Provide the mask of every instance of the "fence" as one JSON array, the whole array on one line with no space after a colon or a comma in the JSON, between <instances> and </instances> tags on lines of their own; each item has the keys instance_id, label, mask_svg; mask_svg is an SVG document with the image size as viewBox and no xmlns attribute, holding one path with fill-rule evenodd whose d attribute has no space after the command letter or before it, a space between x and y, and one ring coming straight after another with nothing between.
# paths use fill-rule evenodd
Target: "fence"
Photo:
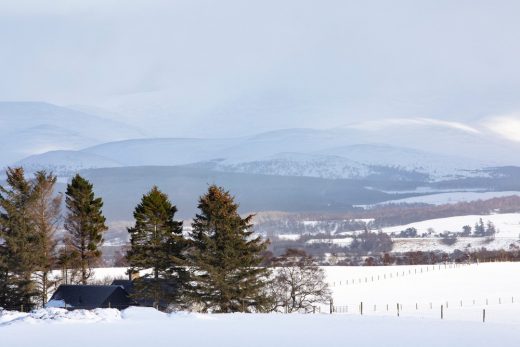
<instances>
[{"instance_id":1,"label":"fence","mask_svg":"<svg viewBox=\"0 0 520 347\"><path fill-rule=\"evenodd\" d=\"M367 304L363 302L357 304L334 306L331 300L330 307L330 314L356 314L363 315L369 312L383 312L400 317L403 312L417 312L426 310L433 311L437 310L439 319L445 319L447 313L449 308L455 309L457 308L480 307L484 306L514 304L520 301L514 296L509 298L497 297L492 300L488 298L478 300L474 299L468 300L459 300L458 302L450 304L449 300L439 305L432 302L426 303L421 303L410 304L405 307L408 311L404 311L405 306L401 303L377 305L378 304ZM482 308L480 316L484 323L486 320L486 308Z\"/></svg>"},{"instance_id":2,"label":"fence","mask_svg":"<svg viewBox=\"0 0 520 347\"><path fill-rule=\"evenodd\" d=\"M381 274L376 274L368 276L341 280L330 283L332 287L353 285L392 279L406 277L404 276L418 275L432 272L437 271L460 268L462 267L474 265L474 264L478 265L478 261L477 263L447 263L441 264L420 266L419 268L404 270L388 272ZM413 266L412 264L407 266Z\"/></svg>"}]
</instances>

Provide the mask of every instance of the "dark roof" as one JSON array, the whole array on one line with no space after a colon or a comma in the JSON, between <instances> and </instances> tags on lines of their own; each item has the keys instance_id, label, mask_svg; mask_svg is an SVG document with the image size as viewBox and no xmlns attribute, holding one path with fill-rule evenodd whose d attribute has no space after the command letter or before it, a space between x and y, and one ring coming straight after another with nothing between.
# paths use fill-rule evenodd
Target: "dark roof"
<instances>
[{"instance_id":1,"label":"dark roof","mask_svg":"<svg viewBox=\"0 0 520 347\"><path fill-rule=\"evenodd\" d=\"M66 305L66 307L73 308L91 309L104 307L125 308L131 305L133 302L129 297L127 292L120 285L60 285L51 298L51 300L62 300Z\"/></svg>"},{"instance_id":2,"label":"dark roof","mask_svg":"<svg viewBox=\"0 0 520 347\"><path fill-rule=\"evenodd\" d=\"M120 286L130 294L132 294L134 289L133 281L129 280L116 279L115 281L114 279L111 285L114 286Z\"/></svg>"}]
</instances>

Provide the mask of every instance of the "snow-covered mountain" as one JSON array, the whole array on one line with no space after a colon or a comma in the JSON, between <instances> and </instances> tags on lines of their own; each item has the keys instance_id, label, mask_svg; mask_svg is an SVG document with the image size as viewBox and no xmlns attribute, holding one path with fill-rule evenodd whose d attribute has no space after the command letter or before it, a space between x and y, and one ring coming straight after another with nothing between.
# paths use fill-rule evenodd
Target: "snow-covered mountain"
<instances>
[{"instance_id":1,"label":"snow-covered mountain","mask_svg":"<svg viewBox=\"0 0 520 347\"><path fill-rule=\"evenodd\" d=\"M220 161L215 163L214 169L219 171L249 173L283 176L298 176L328 178L357 178L366 177L373 173L370 167L348 159L336 156L317 155L297 153L279 153L259 160L236 162Z\"/></svg>"},{"instance_id":2,"label":"snow-covered mountain","mask_svg":"<svg viewBox=\"0 0 520 347\"><path fill-rule=\"evenodd\" d=\"M46 111L43 124L36 129L10 126L13 134L25 134L28 140L23 147L38 141L43 143L33 152L43 154L30 156L18 162L29 168L46 168L64 176L84 168L101 168L123 166L159 166L200 165L217 171L285 176L301 176L333 179L386 178L392 180L411 180L434 181L486 176L490 174L484 168L520 164L520 159L513 154L520 152L520 143L501 139L480 128L458 123L419 118L415 119L389 119L385 121L358 123L332 129L289 129L266 132L255 135L230 138L142 138L117 141L102 141L106 136L123 137L132 135L132 129L123 128L112 135L111 128L118 128L115 124L95 116L88 117L75 125L74 120L86 115L76 111L68 113L61 109L44 104L38 107L39 112L47 107L54 112ZM50 147L51 153L45 153L44 144ZM17 152L7 145L7 152ZM55 151L56 147L67 150ZM52 122L60 124L53 127Z\"/></svg>"},{"instance_id":3,"label":"snow-covered mountain","mask_svg":"<svg viewBox=\"0 0 520 347\"><path fill-rule=\"evenodd\" d=\"M30 156L22 160L15 163L15 166L22 166L29 173L41 170L45 170L53 172L63 177L69 177L81 170L99 168L106 168L119 167L123 166L119 162L97 155L80 151L74 151L60 150L58 151L52 151L37 155Z\"/></svg>"},{"instance_id":4,"label":"snow-covered mountain","mask_svg":"<svg viewBox=\"0 0 520 347\"><path fill-rule=\"evenodd\" d=\"M416 172L428 175L433 179L437 180L479 176L485 175L480 169L496 164L493 162L488 162L449 155L442 155L413 149L380 144L360 144L354 145L331 148L319 151L321 155L331 155L352 160L367 166L376 167L386 167L406 172Z\"/></svg>"},{"instance_id":5,"label":"snow-covered mountain","mask_svg":"<svg viewBox=\"0 0 520 347\"><path fill-rule=\"evenodd\" d=\"M316 177L333 179L342 178L356 179L365 178L388 178L392 180L439 180L488 175L482 169L493 165L485 162L460 157L436 154L412 149L381 144L369 144L336 146L343 142L342 137L322 131L312 131L296 130L292 132L269 133L246 138L224 139L144 139L113 142L95 146L78 151L55 151L26 158L18 163L28 168L46 168L63 176L87 168L100 168L122 166L168 166L191 165L203 166L216 171L273 175Z\"/></svg>"},{"instance_id":6,"label":"snow-covered mountain","mask_svg":"<svg viewBox=\"0 0 520 347\"><path fill-rule=\"evenodd\" d=\"M0 147L2 151L0 158L0 167L11 164L28 156L56 150L76 150L101 143L130 138L137 138L141 136L141 131L120 122L103 118L63 107L41 102L0 102Z\"/></svg>"}]
</instances>

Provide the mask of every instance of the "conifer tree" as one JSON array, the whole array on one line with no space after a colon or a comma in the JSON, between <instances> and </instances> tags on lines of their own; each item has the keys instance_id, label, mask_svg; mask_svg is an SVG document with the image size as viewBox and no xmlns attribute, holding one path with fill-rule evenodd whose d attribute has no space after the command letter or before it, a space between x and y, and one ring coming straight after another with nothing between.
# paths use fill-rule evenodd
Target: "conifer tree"
<instances>
[{"instance_id":1,"label":"conifer tree","mask_svg":"<svg viewBox=\"0 0 520 347\"><path fill-rule=\"evenodd\" d=\"M56 264L57 259L56 249L57 243L55 236L60 218L60 212L62 196L55 193L55 186L57 179L55 175L46 173L45 171L40 171L35 174L32 186L32 198L30 206L30 212L38 240L38 253L39 259L37 263L38 273L37 271L38 283L41 296L40 303L44 306L47 301L49 284L51 284L49 276L50 272Z\"/></svg>"},{"instance_id":2,"label":"conifer tree","mask_svg":"<svg viewBox=\"0 0 520 347\"><path fill-rule=\"evenodd\" d=\"M206 194L200 197L198 207L200 211L196 216L192 224L191 237L195 243L191 253L191 293L193 301L200 305L203 311L224 312L240 312L263 311L267 309L269 300L264 291L266 283L267 269L258 267L262 261L262 252L267 248L267 242L258 237L253 236L252 225L252 215L242 218L238 212L238 206L229 192L212 184Z\"/></svg>"},{"instance_id":3,"label":"conifer tree","mask_svg":"<svg viewBox=\"0 0 520 347\"><path fill-rule=\"evenodd\" d=\"M134 272L145 269L152 269L152 274L143 277L136 280L136 292L134 297L142 301L151 303L154 307L160 307L164 309L170 304L179 303L182 293L183 284L186 282L187 274L183 266L185 264L184 253L187 244L182 234L182 222L174 220L174 216L177 211L177 207L170 202L167 195L160 191L157 187L153 187L148 193L144 195L134 211L135 225L127 230L131 237L131 247L126 255L130 266L130 271Z\"/></svg>"},{"instance_id":4,"label":"conifer tree","mask_svg":"<svg viewBox=\"0 0 520 347\"><path fill-rule=\"evenodd\" d=\"M0 187L0 230L1 237L4 241L0 253L0 266L3 273L1 277L3 293L0 293L5 307L28 309L33 308L35 303L33 299L39 294L32 276L37 269L39 259L38 238L29 210L31 204L32 194L31 184L24 178L24 170L20 168L8 168L6 172L7 178L7 187Z\"/></svg>"},{"instance_id":5,"label":"conifer tree","mask_svg":"<svg viewBox=\"0 0 520 347\"><path fill-rule=\"evenodd\" d=\"M103 241L103 232L108 229L105 223L106 220L102 213L103 202L101 198L96 198L93 191L93 185L87 180L77 174L68 185L66 191L66 203L67 213L65 219L64 227L68 233L66 240L71 253L67 255L68 259L74 259L74 268L78 269L81 275L80 282L83 284L87 284L92 268L99 260L101 256L101 252L99 248Z\"/></svg>"}]
</instances>

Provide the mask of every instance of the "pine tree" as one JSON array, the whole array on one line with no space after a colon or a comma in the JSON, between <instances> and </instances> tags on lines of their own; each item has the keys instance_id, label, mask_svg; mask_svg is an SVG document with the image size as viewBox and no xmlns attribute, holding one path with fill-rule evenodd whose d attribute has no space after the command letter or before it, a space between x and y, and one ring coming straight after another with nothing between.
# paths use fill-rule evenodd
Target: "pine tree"
<instances>
[{"instance_id":1,"label":"pine tree","mask_svg":"<svg viewBox=\"0 0 520 347\"><path fill-rule=\"evenodd\" d=\"M131 238L131 247L126 255L132 272L147 269L152 269L152 274L136 280L136 292L134 297L142 301L149 302L155 307L167 308L168 304L178 303L182 293L183 283L186 283L187 273L183 266L185 264L184 253L187 243L182 234L182 222L173 220L177 209L169 200L166 194L162 193L157 187L153 187L147 194L143 195L141 201L136 207L134 213L135 224L132 228L128 228Z\"/></svg>"},{"instance_id":2,"label":"pine tree","mask_svg":"<svg viewBox=\"0 0 520 347\"><path fill-rule=\"evenodd\" d=\"M55 188L57 177L52 174L48 174L44 171L40 171L35 174L32 186L32 198L30 208L30 213L38 239L38 253L39 259L37 265L38 270L37 274L41 296L40 303L46 305L48 294L48 289L51 284L49 277L50 272L56 264L57 259L56 249L57 243L55 236L60 218L60 212L62 196L55 193Z\"/></svg>"},{"instance_id":3,"label":"pine tree","mask_svg":"<svg viewBox=\"0 0 520 347\"><path fill-rule=\"evenodd\" d=\"M102 213L103 202L101 198L96 198L93 191L93 185L78 174L77 174L68 185L66 191L66 203L67 213L65 219L64 227L68 233L66 240L70 250L70 253L66 255L69 259L74 259L73 263L75 268L79 270L81 274L80 283L87 284L92 268L99 260L101 256L101 252L99 248L103 241L103 232L108 229L105 223L106 220Z\"/></svg>"},{"instance_id":4,"label":"pine tree","mask_svg":"<svg viewBox=\"0 0 520 347\"><path fill-rule=\"evenodd\" d=\"M32 198L32 191L31 184L24 178L24 170L20 168L8 168L6 172L7 178L7 187L0 187L0 230L1 237L4 241L0 253L0 265L2 273L0 281L3 291L0 295L3 299L2 305L6 307L26 309L32 309L35 304L34 298L39 295L32 275L37 269L39 258L39 239L29 211Z\"/></svg>"},{"instance_id":5,"label":"pine tree","mask_svg":"<svg viewBox=\"0 0 520 347\"><path fill-rule=\"evenodd\" d=\"M192 283L191 294L195 303L201 305L202 311L225 312L238 312L265 311L269 305L269 299L265 293L267 270L258 266L262 261L262 252L267 248L267 242L258 237L253 236L252 225L252 215L242 218L238 212L238 207L230 193L219 187L211 185L206 194L200 197L198 207L200 211L196 216L192 224L191 237L195 243L191 253Z\"/></svg>"}]
</instances>

